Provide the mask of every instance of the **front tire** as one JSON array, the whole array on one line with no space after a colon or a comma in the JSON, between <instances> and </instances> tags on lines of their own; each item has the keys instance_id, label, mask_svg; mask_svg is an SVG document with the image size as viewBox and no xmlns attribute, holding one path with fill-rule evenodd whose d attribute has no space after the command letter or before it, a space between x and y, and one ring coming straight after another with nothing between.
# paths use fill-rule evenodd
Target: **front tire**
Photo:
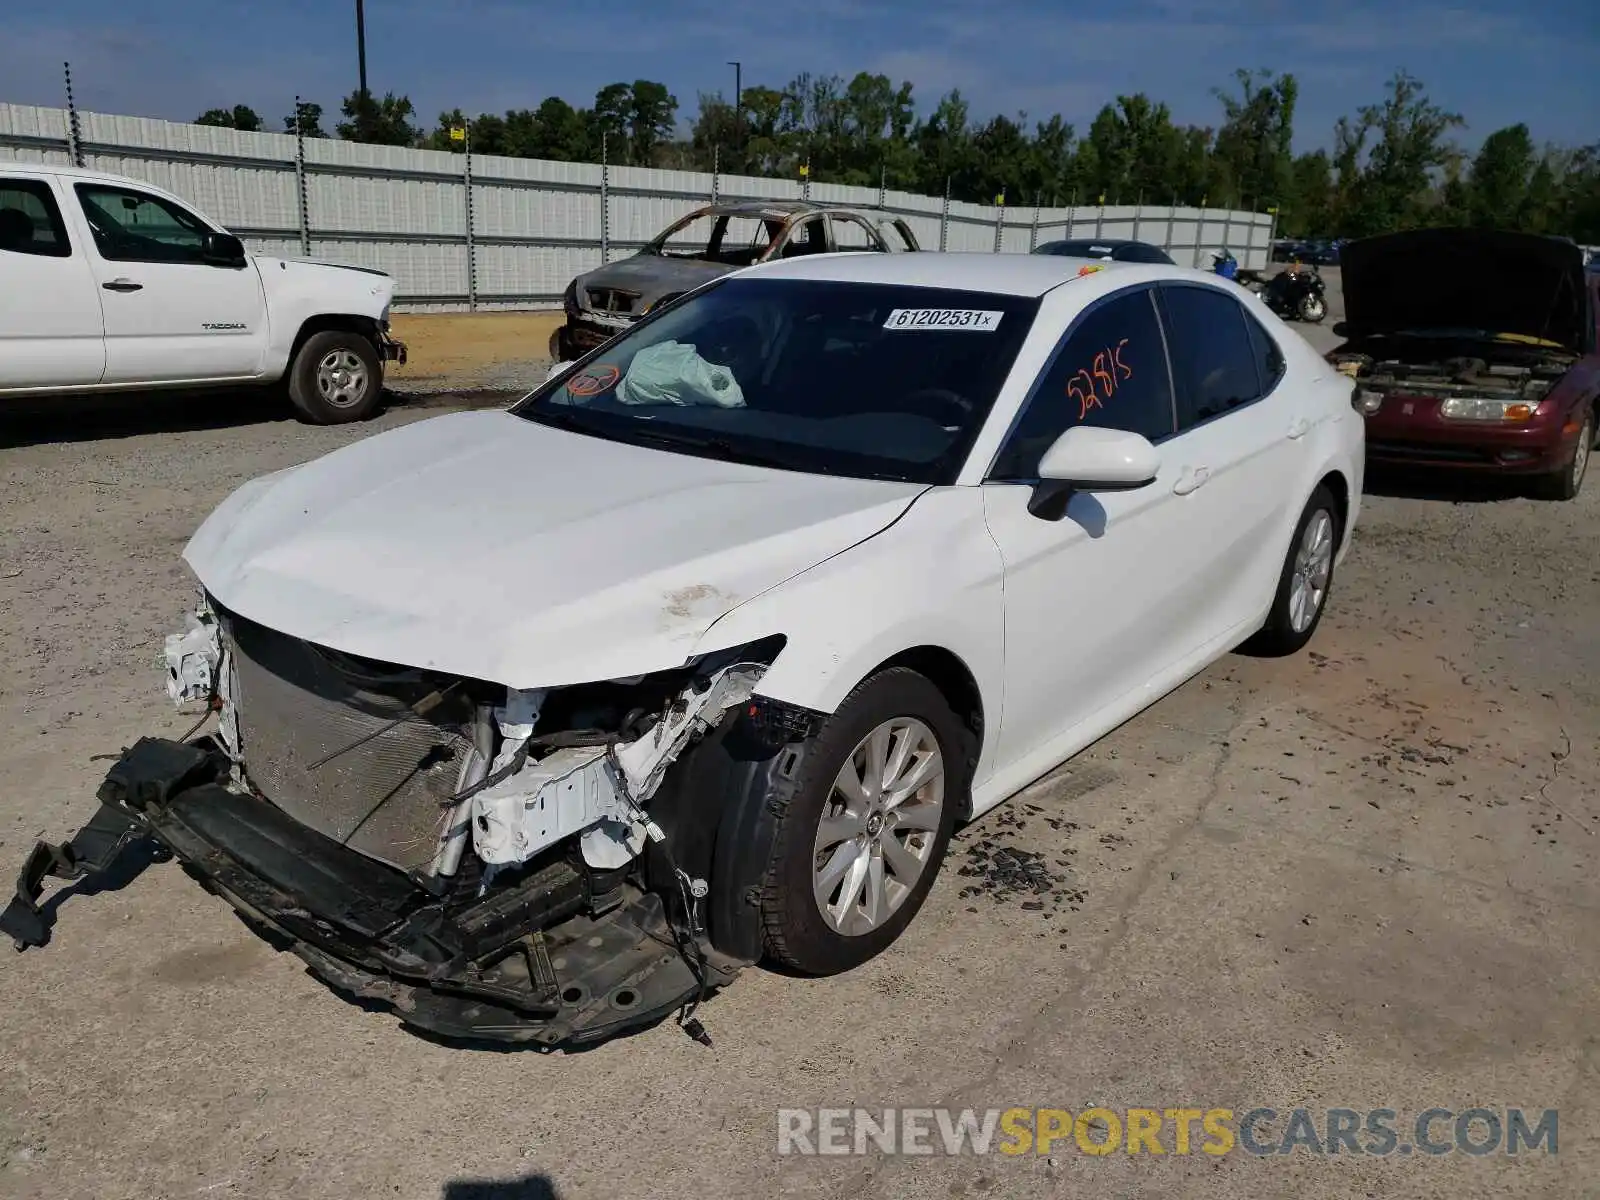
<instances>
[{"instance_id":1,"label":"front tire","mask_svg":"<svg viewBox=\"0 0 1600 1200\"><path fill-rule=\"evenodd\" d=\"M975 757L973 737L939 689L925 677L906 668L891 668L861 683L829 719L805 760L804 773L782 817L763 887L761 903L768 954L794 970L820 976L841 973L870 960L895 941L919 911L936 878L947 849L958 808L965 805Z\"/></svg>"},{"instance_id":2,"label":"front tire","mask_svg":"<svg viewBox=\"0 0 1600 1200\"><path fill-rule=\"evenodd\" d=\"M1321 620L1331 588L1335 557L1342 533L1338 507L1328 487L1320 484L1309 499L1295 530L1266 624L1244 647L1248 652L1275 657L1295 654L1309 642Z\"/></svg>"},{"instance_id":3,"label":"front tire","mask_svg":"<svg viewBox=\"0 0 1600 1200\"><path fill-rule=\"evenodd\" d=\"M372 341L357 332L334 330L314 334L306 340L290 367L288 386L290 400L303 419L316 424L334 424L364 420L376 414L382 404L383 386L382 362Z\"/></svg>"},{"instance_id":4,"label":"front tire","mask_svg":"<svg viewBox=\"0 0 1600 1200\"><path fill-rule=\"evenodd\" d=\"M1298 314L1301 320L1308 323L1319 323L1323 321L1326 315L1326 305L1323 297L1312 293L1308 293L1300 299L1298 307Z\"/></svg>"},{"instance_id":5,"label":"front tire","mask_svg":"<svg viewBox=\"0 0 1600 1200\"><path fill-rule=\"evenodd\" d=\"M1592 409L1584 416L1584 423L1575 442L1572 455L1560 470L1539 480L1536 486L1536 494L1541 498L1556 501L1568 501L1576 498L1581 489L1596 436L1596 419Z\"/></svg>"}]
</instances>

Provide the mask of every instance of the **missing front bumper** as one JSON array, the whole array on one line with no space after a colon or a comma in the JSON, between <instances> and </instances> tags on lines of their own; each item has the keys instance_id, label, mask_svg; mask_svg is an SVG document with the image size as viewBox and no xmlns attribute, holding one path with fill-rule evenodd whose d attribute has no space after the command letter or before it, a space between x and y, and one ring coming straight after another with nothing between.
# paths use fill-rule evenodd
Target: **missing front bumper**
<instances>
[{"instance_id":1,"label":"missing front bumper","mask_svg":"<svg viewBox=\"0 0 1600 1200\"><path fill-rule=\"evenodd\" d=\"M393 362L399 365L406 365L408 352L406 342L393 338L386 329L380 331L378 342L382 358L387 362Z\"/></svg>"},{"instance_id":2,"label":"missing front bumper","mask_svg":"<svg viewBox=\"0 0 1600 1200\"><path fill-rule=\"evenodd\" d=\"M347 996L387 1006L406 1024L446 1037L555 1047L595 1042L659 1020L698 995L702 985L685 961L659 897L624 884L603 898L591 894L589 877L558 859L530 866L521 878L480 898L437 895L407 875L356 852L295 821L266 801L222 787L228 761L205 742L189 744L145 737L122 755L100 788L101 812L67 844L36 846L0 919L0 928L22 947L47 941L50 921L39 903L45 877L82 878L106 871L130 842L148 836L181 860L187 870L272 939L298 955L315 975ZM733 973L707 964L707 984L720 987Z\"/></svg>"}]
</instances>

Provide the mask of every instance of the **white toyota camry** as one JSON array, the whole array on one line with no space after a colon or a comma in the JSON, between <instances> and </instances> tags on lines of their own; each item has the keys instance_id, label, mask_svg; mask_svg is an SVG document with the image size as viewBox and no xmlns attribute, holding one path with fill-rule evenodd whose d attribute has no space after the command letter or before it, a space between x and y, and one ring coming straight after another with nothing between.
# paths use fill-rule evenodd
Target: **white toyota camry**
<instances>
[{"instance_id":1,"label":"white toyota camry","mask_svg":"<svg viewBox=\"0 0 1600 1200\"><path fill-rule=\"evenodd\" d=\"M66 847L36 847L3 924L23 944L44 940L43 876L94 871L117 841L148 832L339 990L392 1006L406 1022L448 1035L575 1044L680 1012L763 956L818 975L849 969L890 946L925 902L956 823L995 806L1244 641L1272 654L1297 651L1315 632L1360 505L1364 434L1351 383L1234 283L1176 267L1016 255L918 254L805 256L736 273L679 298L552 377L508 411L458 413L407 425L243 486L202 525L185 552L203 593L184 630L167 639L169 693L216 713L215 731L183 742L145 738L108 773L98 818Z\"/></svg>"}]
</instances>

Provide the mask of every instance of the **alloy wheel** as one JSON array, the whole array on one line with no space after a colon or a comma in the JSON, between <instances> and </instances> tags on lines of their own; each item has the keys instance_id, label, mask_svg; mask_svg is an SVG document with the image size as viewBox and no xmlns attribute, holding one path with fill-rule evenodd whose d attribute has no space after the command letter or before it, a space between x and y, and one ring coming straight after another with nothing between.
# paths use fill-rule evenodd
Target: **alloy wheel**
<instances>
[{"instance_id":1,"label":"alloy wheel","mask_svg":"<svg viewBox=\"0 0 1600 1200\"><path fill-rule=\"evenodd\" d=\"M879 928L900 908L930 864L942 819L947 773L939 742L930 727L916 718L900 716L881 723L862 739L840 767L819 821L813 852L813 893L819 910L830 929L847 936L860 936Z\"/></svg>"},{"instance_id":2,"label":"alloy wheel","mask_svg":"<svg viewBox=\"0 0 1600 1200\"><path fill-rule=\"evenodd\" d=\"M1289 597L1289 620L1294 633L1304 633L1315 619L1325 598L1331 573L1334 548L1334 523L1331 515L1326 509L1318 509L1306 524L1294 561Z\"/></svg>"}]
</instances>

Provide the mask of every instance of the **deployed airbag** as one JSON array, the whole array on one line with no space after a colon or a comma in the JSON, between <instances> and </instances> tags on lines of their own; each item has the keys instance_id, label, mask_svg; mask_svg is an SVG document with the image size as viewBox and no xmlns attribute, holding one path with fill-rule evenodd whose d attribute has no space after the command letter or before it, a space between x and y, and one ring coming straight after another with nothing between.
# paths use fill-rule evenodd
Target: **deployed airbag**
<instances>
[{"instance_id":1,"label":"deployed airbag","mask_svg":"<svg viewBox=\"0 0 1600 1200\"><path fill-rule=\"evenodd\" d=\"M744 406L744 398L739 383L730 369L703 359L694 346L676 341L667 341L639 350L614 393L621 403L633 405L708 405L732 408Z\"/></svg>"}]
</instances>

